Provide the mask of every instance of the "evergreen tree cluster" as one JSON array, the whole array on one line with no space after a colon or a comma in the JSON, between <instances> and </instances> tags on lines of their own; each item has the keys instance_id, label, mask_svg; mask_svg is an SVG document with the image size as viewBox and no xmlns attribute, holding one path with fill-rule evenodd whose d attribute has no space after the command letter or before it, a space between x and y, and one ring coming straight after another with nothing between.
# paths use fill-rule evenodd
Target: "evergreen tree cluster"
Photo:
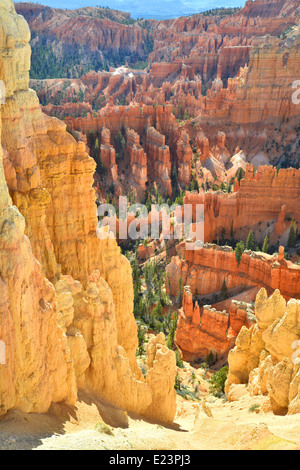
<instances>
[{"instance_id":1,"label":"evergreen tree cluster","mask_svg":"<svg viewBox=\"0 0 300 470\"><path fill-rule=\"evenodd\" d=\"M61 44L56 40L45 35L36 35L33 30L31 43L32 52L30 78L35 79L70 78L80 78L91 70L96 71L109 71L110 67L118 67L127 64L133 68L137 65L143 68L147 67L148 54L153 51L153 40L148 31L144 37L142 46L143 52L141 53L129 51L125 44L118 50L107 48L100 50L93 51L86 45L81 46L77 45Z\"/></svg>"},{"instance_id":2,"label":"evergreen tree cluster","mask_svg":"<svg viewBox=\"0 0 300 470\"><path fill-rule=\"evenodd\" d=\"M126 252L127 256L130 260L131 264L134 290L134 314L138 324L138 334L139 342L138 355L143 355L145 351L145 336L147 332L164 333L166 337L166 343L169 348L177 351L176 340L176 333L178 314L178 306L182 300L182 293L180 298L179 294L176 302L177 308L174 308L164 288L165 282L165 266L161 266L155 261L148 260L142 267L138 264L135 253ZM177 353L177 363L180 364L180 355ZM183 292L183 288L178 291Z\"/></svg>"}]
</instances>

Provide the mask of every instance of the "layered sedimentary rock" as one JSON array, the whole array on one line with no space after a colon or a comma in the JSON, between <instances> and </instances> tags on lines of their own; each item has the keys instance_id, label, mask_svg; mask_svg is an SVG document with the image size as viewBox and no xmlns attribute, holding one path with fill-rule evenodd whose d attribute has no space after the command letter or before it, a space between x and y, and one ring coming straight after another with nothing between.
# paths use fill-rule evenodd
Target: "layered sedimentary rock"
<instances>
[{"instance_id":1,"label":"layered sedimentary rock","mask_svg":"<svg viewBox=\"0 0 300 470\"><path fill-rule=\"evenodd\" d=\"M131 168L136 188L139 193L144 191L146 189L147 175L147 156L140 144L140 139L138 134L132 129L127 129L127 151L130 157Z\"/></svg>"},{"instance_id":2,"label":"layered sedimentary rock","mask_svg":"<svg viewBox=\"0 0 300 470\"><path fill-rule=\"evenodd\" d=\"M247 160L257 166L270 163L274 165L281 163L283 167L296 166L298 159L297 149L299 144L299 136L296 130L299 117L299 106L294 97L300 61L299 33L296 28L286 37L269 40L262 38L256 41L251 50L247 65L239 70L237 77L229 78L227 86L217 91L209 90L198 107L198 124L205 136L212 140L220 129L227 134L227 148L232 154L237 147L244 150L247 156ZM264 122L263 129L260 122Z\"/></svg>"},{"instance_id":3,"label":"layered sedimentary rock","mask_svg":"<svg viewBox=\"0 0 300 470\"><path fill-rule=\"evenodd\" d=\"M97 221L93 177L95 163L86 153L84 143L77 143L67 131L63 123L42 113L35 93L28 89L30 59L29 30L24 18L16 15L12 1L8 0L0 5L1 35L0 79L6 84L6 102L1 111L1 180L0 279L2 319L0 331L2 340L6 344L7 364L1 370L0 402L2 414L14 406L26 411L46 412L52 401L76 402L77 385L89 390L123 408L150 416L154 407L153 401L158 395L170 397L169 407L159 413L159 419L170 421L174 416L174 396L170 396L170 384L175 381L174 354L157 354L149 369L149 384L138 368L135 356L137 344L137 329L133 314L133 290L130 263L120 253L120 249L113 239L98 239L96 232ZM152 375L166 369L166 361L170 364L168 380L163 381L166 387L154 391ZM2 168L2 159L4 164L5 183ZM10 201L9 190L15 206Z\"/></svg>"},{"instance_id":4,"label":"layered sedimentary rock","mask_svg":"<svg viewBox=\"0 0 300 470\"><path fill-rule=\"evenodd\" d=\"M133 21L128 13L102 8L87 8L72 10L57 9L30 3L17 4L17 11L25 17L36 36L32 46L43 47L46 60L50 57L56 56L57 64L63 58L62 63L67 64L69 73L76 77L78 68L84 64L95 65L103 67L106 61L113 53L117 57L123 57L127 55L135 54L140 59L145 58L145 41L148 33ZM77 64L69 57L75 52L77 56ZM82 34L77 34L79 29ZM56 53L60 49L60 54ZM36 73L40 72L37 68Z\"/></svg>"},{"instance_id":5,"label":"layered sedimentary rock","mask_svg":"<svg viewBox=\"0 0 300 470\"><path fill-rule=\"evenodd\" d=\"M84 30L83 41L89 38L92 49L99 40L102 47L114 47L118 50L118 38L122 36L124 28L130 31L128 41L131 49L131 36L135 30L142 31L141 41L145 54L149 52L149 40L153 45L153 50L148 56L150 66L148 70L137 70L121 67L105 72L90 72L79 79L46 81L36 80L32 82L44 104L51 102L43 109L48 113L63 117L83 118L82 122L76 121L75 126L87 134L91 128L101 127L100 109L105 111L107 121L102 125L111 129L123 120L124 111L117 107L121 104L133 105L149 118L146 127L155 125L148 107L169 104L175 117L184 123L196 152L200 154L200 163L197 168L196 176L200 182L230 180L247 161L251 161L256 167L261 164L281 164L285 167L297 165L299 140L297 125L299 118L299 107L292 99L294 91L292 84L297 80L300 60L299 49L298 4L286 0L270 2L255 0L233 14L221 13L215 16L197 15L187 18L157 22L138 21L134 26L123 26L115 20L112 44L105 43L106 29L111 27L111 22L103 24L103 45L95 33L94 26L96 12L101 9L80 9L74 13L37 6L19 5L20 11L25 11L36 34L40 35L46 24L56 34L53 18L58 19L57 35L61 35L61 25L80 21ZM165 137L178 171L182 176L181 184L186 186L188 166L188 152L181 163L176 158L176 146L182 132L178 131L175 140L168 126L163 129L153 126ZM129 118L128 126L138 133L145 151L144 139L145 125L141 128L141 122L146 120L135 115L136 122ZM71 44L70 31L68 27L60 40L63 44ZM226 139L220 147L219 131L226 133ZM193 117L193 127L187 123ZM79 102L74 106L73 100L86 102ZM100 68L94 64L90 68Z\"/></svg>"},{"instance_id":6,"label":"layered sedimentary rock","mask_svg":"<svg viewBox=\"0 0 300 470\"><path fill-rule=\"evenodd\" d=\"M179 68L181 63L192 67L194 71L200 72L206 82L210 80L217 70L222 79L236 74L240 66L244 66L248 60L251 47L255 36L273 35L278 36L289 26L296 23L298 4L284 0L277 2L272 2L271 8L268 2L258 1L254 2L232 15L221 17L209 17L201 15L194 15L190 18L180 18L170 21L163 21L153 25L154 49L150 56L151 63L170 62L169 68L173 73L176 63ZM160 70L157 63L156 68Z\"/></svg>"},{"instance_id":7,"label":"layered sedimentary rock","mask_svg":"<svg viewBox=\"0 0 300 470\"><path fill-rule=\"evenodd\" d=\"M171 172L170 151L169 147L165 143L165 136L161 134L155 129L152 127L147 128L147 152L149 156L150 160L150 167L152 167L153 175L153 179L160 185L161 185L165 192L170 195L172 191L171 186L171 181L170 176Z\"/></svg>"},{"instance_id":8,"label":"layered sedimentary rock","mask_svg":"<svg viewBox=\"0 0 300 470\"><path fill-rule=\"evenodd\" d=\"M177 295L180 279L182 284L190 286L193 294L198 293L198 295L204 296L221 292L223 282L225 280L228 290L239 288L241 290L247 286L258 286L267 288L271 292L277 288L287 298L293 297L300 298L300 268L291 262L287 261L276 255L271 256L263 253L246 251L242 255L240 263L238 265L235 255L235 253L231 247L220 247L216 245L205 244L202 248L195 246L195 249L185 249L185 259L181 259L177 256L172 258L171 262L167 267L167 273L166 288L173 295Z\"/></svg>"},{"instance_id":9,"label":"layered sedimentary rock","mask_svg":"<svg viewBox=\"0 0 300 470\"><path fill-rule=\"evenodd\" d=\"M298 73L300 57L299 40L290 39L290 42L263 44L252 48L250 55L249 65L239 71L238 79L229 79L227 88L214 93L210 92L204 100L202 109L199 114L206 117L211 116L218 119L225 117L235 124L248 124L257 123L269 117L282 117L286 119L299 114L298 106L292 101L292 96L295 91L291 85L296 79ZM264 64L264 73L260 74L262 63Z\"/></svg>"},{"instance_id":10,"label":"layered sedimentary rock","mask_svg":"<svg viewBox=\"0 0 300 470\"><path fill-rule=\"evenodd\" d=\"M105 128L109 129L112 135L116 135L125 128L127 136L126 155L130 164L130 175L128 168L124 170L127 176L126 181L132 180L131 173L133 173L134 185L137 189L145 188L146 182L150 181L158 184L162 192L170 195L172 191L171 184L171 164L179 166L183 181L189 181L191 164L190 158L192 153L186 131L180 132L178 124L173 114L171 105L161 106L139 106L132 104L128 107L107 105L95 117L83 118L70 118L66 119L70 132L78 131L88 134L92 129L95 134ZM168 145L165 144L168 138Z\"/></svg>"},{"instance_id":11,"label":"layered sedimentary rock","mask_svg":"<svg viewBox=\"0 0 300 470\"><path fill-rule=\"evenodd\" d=\"M172 353L166 345L164 336L161 332L157 337L150 342L147 347L148 367L148 371L146 379L152 395L152 403L146 414L151 417L152 416L160 421L172 421L174 418L176 410L176 392L174 388L174 378L177 372L176 362ZM164 395L161 394L160 390L164 390Z\"/></svg>"},{"instance_id":12,"label":"layered sedimentary rock","mask_svg":"<svg viewBox=\"0 0 300 470\"><path fill-rule=\"evenodd\" d=\"M0 305L0 329L1 339L5 344L5 364L0 366L0 414L5 413L9 408L18 407L28 412L46 412L52 401L65 401L73 405L76 399L76 382L66 338L57 323L57 310L55 304L55 291L53 285L47 280L34 256L29 240L25 235L25 220L10 199L2 167L3 150L0 144ZM29 31L26 23L23 18L15 16L12 3L7 1L0 5L1 25L0 41L2 46L11 49L15 42L19 45L15 53L19 59L26 54ZM8 102L14 88L22 89L26 77L11 74L6 84ZM10 69L11 60L4 60L1 56L1 79ZM0 130L3 131L0 118Z\"/></svg>"},{"instance_id":13,"label":"layered sedimentary rock","mask_svg":"<svg viewBox=\"0 0 300 470\"><path fill-rule=\"evenodd\" d=\"M185 360L193 360L204 357L211 352L219 355L227 352L234 345L234 341L243 326L250 327L253 321L251 314L251 308L244 302L229 301L216 304L216 299L223 296L222 291L225 283L228 296L241 296L253 301L259 287L265 287L269 294L278 288L286 299L299 298L300 286L300 271L298 266L284 259L284 249L279 250L279 255L272 256L248 251L243 253L240 263L238 264L233 250L229 247L221 247L207 244L200 248L195 244L195 250L185 249L184 260L174 256L167 268L166 288L169 293L176 296L181 285L184 285L183 305L178 321L176 339ZM194 303L194 298L214 304L214 309L210 306L199 307L198 303ZM246 296L246 289L250 290Z\"/></svg>"},{"instance_id":14,"label":"layered sedimentary rock","mask_svg":"<svg viewBox=\"0 0 300 470\"><path fill-rule=\"evenodd\" d=\"M115 157L115 150L111 145L111 138L109 129L108 129L104 127L102 130L101 135L101 159L103 164L105 168L109 169L114 166L116 162Z\"/></svg>"},{"instance_id":15,"label":"layered sedimentary rock","mask_svg":"<svg viewBox=\"0 0 300 470\"><path fill-rule=\"evenodd\" d=\"M191 179L191 168L193 153L189 141L189 136L187 132L182 132L181 136L177 143L177 148L178 170L178 179L180 183L184 186L186 186L190 183Z\"/></svg>"},{"instance_id":16,"label":"layered sedimentary rock","mask_svg":"<svg viewBox=\"0 0 300 470\"><path fill-rule=\"evenodd\" d=\"M278 170L269 166L259 167L256 173L252 165L247 165L245 176L240 182L234 193L226 194L220 192L198 193L194 192L185 194L184 204L192 204L195 221L197 204L204 204L205 218L204 236L207 243L217 239L223 231L225 236L230 239L232 232L236 238L246 238L251 228L255 235L257 241L262 242L268 230L272 234L272 225L276 227L277 236L285 233L290 228L290 220L294 219L299 225L300 189L300 171L292 168ZM268 228L262 229L263 223L268 224Z\"/></svg>"},{"instance_id":17,"label":"layered sedimentary rock","mask_svg":"<svg viewBox=\"0 0 300 470\"><path fill-rule=\"evenodd\" d=\"M183 306L179 313L179 317L177 325L176 340L177 344L181 351L184 360L191 361L201 358L204 358L211 353L221 355L234 346L235 339L242 327L245 326L250 327L254 321L252 309L249 304L233 301L228 312L226 310L220 311L210 306L199 307L197 301L194 305L192 291L189 286L185 286L183 297Z\"/></svg>"},{"instance_id":18,"label":"layered sedimentary rock","mask_svg":"<svg viewBox=\"0 0 300 470\"><path fill-rule=\"evenodd\" d=\"M266 0L258 0L254 1L248 0L245 5L243 12L246 15L252 18L259 16L263 18L267 18L273 16L280 16L297 15L299 12L299 6L296 1L277 0L273 0L270 2Z\"/></svg>"},{"instance_id":19,"label":"layered sedimentary rock","mask_svg":"<svg viewBox=\"0 0 300 470\"><path fill-rule=\"evenodd\" d=\"M210 16L199 14L167 21L133 21L127 13L101 8L82 8L75 11L56 9L33 4L23 3L17 5L18 12L25 16L36 36L32 44L55 44L65 54L76 45L85 46L79 54L81 60L97 66L104 63L104 58L110 60L111 50L115 54L120 52L129 56L135 54L134 61L149 56L154 78L158 81L181 70L182 66L191 68L202 75L206 82L215 77L216 71L222 79L236 74L240 66L244 66L249 58L249 52L256 36L278 36L291 25L295 24L299 9L297 3L284 0L270 3L259 0L255 0L234 14ZM79 27L84 32L79 36L73 34Z\"/></svg>"},{"instance_id":20,"label":"layered sedimentary rock","mask_svg":"<svg viewBox=\"0 0 300 470\"><path fill-rule=\"evenodd\" d=\"M300 402L299 385L300 381L299 368L299 340L300 336L299 323L300 308L299 300L291 299L288 304L277 289L269 299L266 292L263 288L258 294L255 305L255 314L257 323L249 329L243 327L236 341L236 345L229 355L229 373L226 385L226 391L236 384L247 384L251 395L264 395L269 397L272 409L277 414L292 414L300 412Z\"/></svg>"},{"instance_id":21,"label":"layered sedimentary rock","mask_svg":"<svg viewBox=\"0 0 300 470\"><path fill-rule=\"evenodd\" d=\"M111 144L111 135L109 129L103 127L101 134L101 144L100 148L101 154L101 160L105 168L110 171L112 178L113 183L116 184L118 183L118 169L116 163L116 152L114 148Z\"/></svg>"}]
</instances>

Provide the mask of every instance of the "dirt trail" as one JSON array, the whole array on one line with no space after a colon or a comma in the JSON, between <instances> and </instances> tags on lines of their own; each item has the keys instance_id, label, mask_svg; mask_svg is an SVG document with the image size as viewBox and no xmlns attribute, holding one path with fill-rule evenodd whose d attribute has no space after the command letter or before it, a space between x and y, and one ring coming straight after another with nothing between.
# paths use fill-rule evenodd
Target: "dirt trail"
<instances>
[{"instance_id":1,"label":"dirt trail","mask_svg":"<svg viewBox=\"0 0 300 470\"><path fill-rule=\"evenodd\" d=\"M0 419L0 449L17 450L15 449L58 450L180 450L253 449L300 449L300 415L288 416L275 416L271 413L249 412L252 405L257 411L265 398L252 398L245 396L237 402L227 403L220 399L208 398L206 407L213 417L209 417L203 412L202 403L190 402L178 397L178 410L176 422L170 427L144 421L138 417L129 415L125 412L82 393L76 407L70 407L61 404L53 405L46 415L26 414L14 409Z\"/></svg>"}]
</instances>

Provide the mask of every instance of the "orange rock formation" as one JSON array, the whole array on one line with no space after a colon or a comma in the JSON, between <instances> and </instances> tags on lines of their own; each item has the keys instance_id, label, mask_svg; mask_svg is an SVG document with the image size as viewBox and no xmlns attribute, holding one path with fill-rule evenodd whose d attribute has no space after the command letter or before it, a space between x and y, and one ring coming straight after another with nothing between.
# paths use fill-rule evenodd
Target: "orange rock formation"
<instances>
[{"instance_id":1,"label":"orange rock formation","mask_svg":"<svg viewBox=\"0 0 300 470\"><path fill-rule=\"evenodd\" d=\"M97 222L93 176L95 164L85 151L85 144L76 142L67 131L63 123L42 113L35 93L28 88L30 62L29 29L23 17L16 15L12 0L5 0L0 7L2 53L0 57L0 78L6 84L6 104L1 108L0 243L1 339L6 345L6 366L1 366L0 414L15 406L25 411L46 412L52 402L65 401L75 403L78 386L85 388L121 407L159 420L172 421L175 411L175 395L172 391L176 372L175 355L166 348L162 336L152 345L148 376L145 380L136 363L137 329L133 314L133 290L130 263L121 253L114 239L97 239L96 230ZM170 406L161 408L166 398ZM161 372L165 378L159 382ZM154 387L160 382L159 391Z\"/></svg>"},{"instance_id":2,"label":"orange rock formation","mask_svg":"<svg viewBox=\"0 0 300 470\"><path fill-rule=\"evenodd\" d=\"M147 176L147 156L140 144L140 138L138 134L132 129L127 129L127 151L130 157L131 168L136 188L139 193L143 192L146 188Z\"/></svg>"},{"instance_id":3,"label":"orange rock formation","mask_svg":"<svg viewBox=\"0 0 300 470\"><path fill-rule=\"evenodd\" d=\"M184 186L190 182L191 176L191 167L192 151L189 141L188 133L184 130L180 130L172 111L172 105L158 106L145 106L141 107L133 105L126 107L122 106L118 107L107 105L96 117L82 118L67 118L68 129L78 131L88 134L92 129L95 133L102 132L104 128L109 129L111 133L115 135L122 129L126 129L127 141L126 150L130 164L130 168L133 175L134 185L138 191L144 190L147 181L155 182L159 185L162 192L170 195L172 191L171 182L171 169L173 164L178 167L179 182ZM168 145L166 145L166 135L168 139ZM144 144L142 148L141 140Z\"/></svg>"},{"instance_id":4,"label":"orange rock formation","mask_svg":"<svg viewBox=\"0 0 300 470\"><path fill-rule=\"evenodd\" d=\"M68 125L87 134L91 129L107 127L114 132L120 123L138 133L147 158L152 161L145 144L147 128L152 126L165 137L165 141L170 150L172 166L176 165L183 187L191 181L187 173L191 154L177 123L170 119L170 125L156 126L154 115L163 114L167 117L168 112L151 112L150 106L169 104L177 119L187 121L194 117L193 126L187 122L183 135L193 142L194 150L201 156L197 170L198 178L221 181L235 176L239 167L244 168L246 161L251 161L256 167L260 164L281 163L285 167L297 163L298 137L296 131L299 118L299 107L291 99L293 92L292 83L297 80L300 62L299 35L297 28L299 8L296 1L285 0L271 1L255 0L233 15L217 16L195 15L191 17L158 22L154 20L149 23L149 34L154 42L154 49L149 55L150 70L131 70L126 67L120 67L109 72L90 72L80 79L33 81L32 85L36 88L42 101L56 102L63 94L65 98L60 104L45 106L45 112L69 118ZM92 9L82 10L70 17L69 12L49 9L58 21L58 40L69 44L69 29L62 35L60 25L81 21L86 27L83 43L95 33L95 16ZM36 5L31 11L26 4L18 7L28 15L32 29L38 34L49 26L55 35L54 21L40 22L44 9ZM121 30L116 36L116 44L109 43L109 47L123 47L118 41L126 29L131 46L131 35L137 30L137 42L144 40L141 24L130 27L115 23L113 28ZM98 40L105 49L106 28L111 28L111 21L103 25L105 32L91 42L92 48ZM79 90L84 90L86 103L71 104ZM117 107L125 99L132 109ZM131 49L136 52L139 47L135 42ZM83 112L88 115L80 120L79 114ZM168 182L164 188L165 193L169 191ZM220 140L220 131L224 137Z\"/></svg>"},{"instance_id":5,"label":"orange rock formation","mask_svg":"<svg viewBox=\"0 0 300 470\"><path fill-rule=\"evenodd\" d=\"M221 292L222 285L225 280L228 290L253 286L265 287L270 293L277 288L287 298L300 298L300 267L276 255L272 256L264 253L245 251L238 266L235 253L231 247L220 247L216 245L205 244L203 247L199 247L194 250L189 249L185 249L185 259L181 259L177 256L172 258L171 262L167 267L167 272L166 289L173 295L177 294L180 278L183 285L189 285L193 294L198 293L198 295L205 296Z\"/></svg>"},{"instance_id":6,"label":"orange rock formation","mask_svg":"<svg viewBox=\"0 0 300 470\"><path fill-rule=\"evenodd\" d=\"M300 267L284 259L284 250L282 246L278 255L271 256L261 253L247 251L243 253L239 266L236 260L235 254L231 247L222 247L207 244L194 250L185 249L184 258L180 260L179 256L173 257L170 263L167 267L166 288L169 293L176 296L181 285L185 286L183 298L183 305L178 321L176 339L185 360L193 360L204 357L211 352L220 355L228 351L234 345L234 341L242 327L251 325L252 320L247 311L247 304L233 301L225 306L224 310L218 312L218 303L213 309L209 306L199 307L198 303L193 304L193 294L200 299L207 299L210 295L210 303L215 304L214 298L222 293L223 284L225 281L229 296L237 295L247 288L253 288L252 297L257 291L257 287L264 287L270 294L278 288L286 299L294 298L300 298Z\"/></svg>"},{"instance_id":7,"label":"orange rock formation","mask_svg":"<svg viewBox=\"0 0 300 470\"><path fill-rule=\"evenodd\" d=\"M219 311L209 306L205 306L200 308L197 302L193 306L193 296L189 286L185 286L183 297L183 306L180 311L177 326L176 341L181 351L184 360L191 361L201 358L205 359L210 353L221 355L225 353L234 346L235 340L239 332L243 326L250 327L254 321L250 305L242 302L232 301L229 312L223 311Z\"/></svg>"},{"instance_id":8,"label":"orange rock formation","mask_svg":"<svg viewBox=\"0 0 300 470\"><path fill-rule=\"evenodd\" d=\"M207 193L186 192L183 204L192 204L195 218L196 204L204 204L205 216L205 242L211 242L221 235L222 230L229 240L232 230L236 238L246 238L251 228L255 234L257 241L262 241L268 231L272 234L275 225L276 236L284 234L289 228L291 219L295 220L298 225L300 224L299 212L300 202L300 171L292 168L278 170L270 166L259 167L255 175L253 166L247 165L245 176L240 182L239 186L234 193L226 194L221 192Z\"/></svg>"},{"instance_id":9,"label":"orange rock formation","mask_svg":"<svg viewBox=\"0 0 300 470\"><path fill-rule=\"evenodd\" d=\"M299 368L299 340L300 336L299 325L300 306L299 300L291 299L288 304L277 289L269 299L266 290L262 288L256 298L255 309L256 323L249 328L243 327L238 336L235 348L229 353L229 373L226 385L226 392L232 391L237 384L246 384L251 395L264 395L269 397L270 404L275 414L289 414L300 413L300 402L299 385L300 381Z\"/></svg>"}]
</instances>

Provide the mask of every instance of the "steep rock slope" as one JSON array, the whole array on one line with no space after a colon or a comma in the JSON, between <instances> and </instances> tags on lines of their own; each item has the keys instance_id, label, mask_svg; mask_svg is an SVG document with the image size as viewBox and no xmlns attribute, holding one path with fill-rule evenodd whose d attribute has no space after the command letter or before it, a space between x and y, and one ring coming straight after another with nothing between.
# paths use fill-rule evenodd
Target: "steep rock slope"
<instances>
[{"instance_id":1,"label":"steep rock slope","mask_svg":"<svg viewBox=\"0 0 300 470\"><path fill-rule=\"evenodd\" d=\"M41 267L33 255L29 240L24 234L25 228L25 221L15 206L13 206L7 188L2 165L3 149L0 145L0 294L0 329L1 339L6 345L6 364L0 366L0 414L5 413L9 408L18 407L28 412L46 412L52 401L66 401L74 405L76 398L76 382L66 338L57 322L57 309L55 303L55 289L42 272ZM12 43L17 42L19 46L16 53L19 58L26 53L29 30L23 18L16 17L11 1L6 1L0 6L1 24L0 40L2 51L0 63L1 77L9 71L8 61L3 59L3 55L7 56ZM6 86L9 102L12 82L20 89L23 85L22 76L8 75ZM3 130L0 119L0 129Z\"/></svg>"},{"instance_id":2,"label":"steep rock slope","mask_svg":"<svg viewBox=\"0 0 300 470\"><path fill-rule=\"evenodd\" d=\"M34 65L34 74L42 79L46 73L53 78L59 76L78 76L78 71L96 68L103 68L107 62L112 60L116 65L121 65L127 59L145 59L147 55L147 30L140 27L135 21L131 19L129 14L104 8L91 7L74 10L55 9L32 3L21 3L16 5L17 11L26 18L31 29L34 33L32 44L35 58ZM40 56L41 54L48 63L44 63Z\"/></svg>"},{"instance_id":3,"label":"steep rock slope","mask_svg":"<svg viewBox=\"0 0 300 470\"><path fill-rule=\"evenodd\" d=\"M245 250L238 265L234 251L231 247L225 246L221 247L213 244L204 244L204 246L197 248L197 242L194 250L189 248L185 250L185 259L180 259L179 256L174 256L167 268L167 276L166 287L174 296L178 290L179 283L181 278L182 283L191 287L193 294L197 291L199 295L208 295L221 290L224 279L229 290L244 286L257 286L265 287L270 290L279 289L286 298L300 297L300 267L284 259L284 255L270 255L263 253Z\"/></svg>"},{"instance_id":4,"label":"steep rock slope","mask_svg":"<svg viewBox=\"0 0 300 470\"><path fill-rule=\"evenodd\" d=\"M287 304L277 289L269 299L266 292L264 288L258 294L255 305L255 314L257 323L249 329L243 327L237 339L235 348L229 353L229 373L226 385L227 392L237 384L247 384L251 395L265 395L269 397L272 410L277 414L288 414L300 413L300 404L299 385L300 381L299 366L299 340L300 336L299 323L300 310L299 305L299 300L291 299Z\"/></svg>"},{"instance_id":5,"label":"steep rock slope","mask_svg":"<svg viewBox=\"0 0 300 470\"><path fill-rule=\"evenodd\" d=\"M300 223L299 215L300 195L300 171L292 168L278 170L270 166L261 166L256 173L252 165L248 165L245 169L245 177L236 185L234 193L228 195L221 192L186 192L183 204L192 204L193 212L195 218L197 204L203 204L205 209L205 221L204 232L205 242L211 242L217 239L223 231L225 236L229 239L233 231L235 238L242 237L246 239L250 229L254 232L257 241L263 241L267 231L276 238L287 233L289 229L291 219L295 219L296 223ZM263 230L263 224L268 224Z\"/></svg>"},{"instance_id":6,"label":"steep rock slope","mask_svg":"<svg viewBox=\"0 0 300 470\"><path fill-rule=\"evenodd\" d=\"M11 407L18 407L26 411L46 411L52 402L65 400L73 404L76 399L77 386L85 388L123 408L165 421L172 421L175 413L176 394L173 386L176 373L175 355L165 345L162 336L153 344L148 375L144 378L136 363L137 330L133 314L133 291L130 264L121 254L114 240L107 239L99 240L96 233L97 220L94 190L92 186L95 163L86 153L84 144L78 143L66 132L64 124L43 114L35 93L28 88L30 63L29 30L23 18L16 14L12 1L8 0L0 5L1 37L0 78L6 85L6 101L1 110L1 145L6 183L1 168L1 267L0 271L2 322L0 331L2 340L7 344L7 364L1 367L1 414ZM153 403L159 397L168 402L168 407ZM11 205L8 189L15 205Z\"/></svg>"}]
</instances>

